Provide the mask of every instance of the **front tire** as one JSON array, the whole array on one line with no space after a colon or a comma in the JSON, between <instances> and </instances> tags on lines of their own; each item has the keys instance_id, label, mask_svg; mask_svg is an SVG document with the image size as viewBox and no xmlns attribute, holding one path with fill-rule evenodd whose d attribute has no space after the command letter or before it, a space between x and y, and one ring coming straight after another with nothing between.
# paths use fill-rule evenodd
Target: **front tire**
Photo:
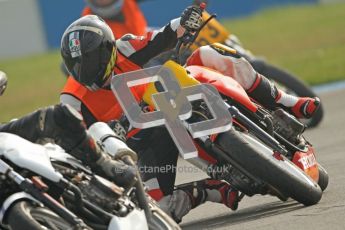
<instances>
[{"instance_id":1,"label":"front tire","mask_svg":"<svg viewBox=\"0 0 345 230\"><path fill-rule=\"evenodd\" d=\"M269 185L272 188L281 194L286 197L290 197L299 202L305 205L313 205L319 202L322 195L322 191L318 185L300 169L285 157L278 159L273 156L273 151L249 135L233 130L220 134L216 141L217 145L235 161L245 169L250 174L258 178Z\"/></svg>"},{"instance_id":2,"label":"front tire","mask_svg":"<svg viewBox=\"0 0 345 230\"><path fill-rule=\"evenodd\" d=\"M73 229L72 225L68 223L59 216L50 210L44 207L39 207L35 206L31 203L26 201L20 201L13 205L10 210L7 217L7 222L10 229L15 230L19 230L28 229L32 230L53 229L60 229L62 230Z\"/></svg>"}]
</instances>

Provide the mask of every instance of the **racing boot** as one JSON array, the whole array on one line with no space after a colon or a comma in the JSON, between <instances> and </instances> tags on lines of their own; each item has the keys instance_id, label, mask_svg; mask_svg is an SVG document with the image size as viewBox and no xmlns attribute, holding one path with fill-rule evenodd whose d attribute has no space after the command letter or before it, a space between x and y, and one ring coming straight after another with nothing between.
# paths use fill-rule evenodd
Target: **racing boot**
<instances>
[{"instance_id":1,"label":"racing boot","mask_svg":"<svg viewBox=\"0 0 345 230\"><path fill-rule=\"evenodd\" d=\"M298 118L310 118L313 116L320 106L320 99L316 97L312 98L308 97L298 97L288 94L283 91L279 89L270 81L265 77L263 75L257 74L256 79L252 86L247 90L248 95L268 109L275 110L276 107L282 107L286 109L291 113Z\"/></svg>"},{"instance_id":2,"label":"racing boot","mask_svg":"<svg viewBox=\"0 0 345 230\"><path fill-rule=\"evenodd\" d=\"M225 204L228 207L233 210L236 210L238 207L239 198L238 191L232 188L228 183L216 180L208 179L198 181L189 183L177 186L173 193L159 198L157 201L161 209L169 215L178 223L180 223L183 217L192 209L208 201ZM156 194L158 189L154 189ZM148 193L152 196L150 192Z\"/></svg>"},{"instance_id":3,"label":"racing boot","mask_svg":"<svg viewBox=\"0 0 345 230\"><path fill-rule=\"evenodd\" d=\"M237 210L238 206L239 199L238 191L231 187L228 183L219 180L207 179L197 181L177 186L177 188L187 193L191 201L191 207L192 209L208 201L219 203L222 203L228 207L232 210Z\"/></svg>"},{"instance_id":4,"label":"racing boot","mask_svg":"<svg viewBox=\"0 0 345 230\"><path fill-rule=\"evenodd\" d=\"M291 108L292 113L298 118L310 118L313 116L320 106L320 99L317 97L312 98L306 97L300 97L295 105L292 107Z\"/></svg>"}]
</instances>

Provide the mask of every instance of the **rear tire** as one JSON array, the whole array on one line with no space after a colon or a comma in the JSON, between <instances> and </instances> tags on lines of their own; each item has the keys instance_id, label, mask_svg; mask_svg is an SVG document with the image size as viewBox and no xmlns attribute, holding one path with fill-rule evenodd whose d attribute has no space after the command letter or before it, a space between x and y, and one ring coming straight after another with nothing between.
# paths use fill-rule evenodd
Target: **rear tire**
<instances>
[{"instance_id":1,"label":"rear tire","mask_svg":"<svg viewBox=\"0 0 345 230\"><path fill-rule=\"evenodd\" d=\"M13 205L10 210L7 217L7 222L10 229L15 230L21 230L25 229L36 230L41 230L45 227L49 229L60 229L62 230L71 229L74 227L68 223L59 216L50 210L44 207L37 207L29 202L25 201L20 201Z\"/></svg>"},{"instance_id":2,"label":"rear tire","mask_svg":"<svg viewBox=\"0 0 345 230\"><path fill-rule=\"evenodd\" d=\"M220 134L216 142L221 148L225 152L249 173L263 181L275 190L287 197L290 197L299 202L305 205L312 205L318 203L321 198L322 194L320 187L300 169L285 157L281 160L277 159L272 155L273 151L249 135L241 133L232 129L230 131Z\"/></svg>"},{"instance_id":3,"label":"rear tire","mask_svg":"<svg viewBox=\"0 0 345 230\"><path fill-rule=\"evenodd\" d=\"M302 80L290 73L275 66L265 62L259 59L255 59L250 61L256 71L268 78L272 80L285 88L288 93L291 93L301 97L316 97L317 95L313 92L312 88L305 84ZM320 123L323 118L324 110L321 104L319 108L316 112L311 119L301 121L306 125L310 128L315 127Z\"/></svg>"}]
</instances>

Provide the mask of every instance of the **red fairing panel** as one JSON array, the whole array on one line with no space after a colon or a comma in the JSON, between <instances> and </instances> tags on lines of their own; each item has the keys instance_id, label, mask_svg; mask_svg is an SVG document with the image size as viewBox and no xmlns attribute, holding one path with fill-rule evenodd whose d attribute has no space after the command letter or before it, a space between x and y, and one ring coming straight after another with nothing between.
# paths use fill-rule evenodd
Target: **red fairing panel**
<instances>
[{"instance_id":1,"label":"red fairing panel","mask_svg":"<svg viewBox=\"0 0 345 230\"><path fill-rule=\"evenodd\" d=\"M292 160L294 164L295 164L300 168L315 181L318 182L319 178L319 173L316 159L314 154L314 150L313 147L309 146L308 147L308 151L306 152L296 152Z\"/></svg>"},{"instance_id":2,"label":"red fairing panel","mask_svg":"<svg viewBox=\"0 0 345 230\"><path fill-rule=\"evenodd\" d=\"M199 66L188 66L186 68L195 79L202 83L208 83L213 85L217 88L220 93L229 97L243 105L247 107L251 112L256 112L258 108L253 104L245 91L241 85L236 81L232 78L224 75L214 70L205 67Z\"/></svg>"}]
</instances>

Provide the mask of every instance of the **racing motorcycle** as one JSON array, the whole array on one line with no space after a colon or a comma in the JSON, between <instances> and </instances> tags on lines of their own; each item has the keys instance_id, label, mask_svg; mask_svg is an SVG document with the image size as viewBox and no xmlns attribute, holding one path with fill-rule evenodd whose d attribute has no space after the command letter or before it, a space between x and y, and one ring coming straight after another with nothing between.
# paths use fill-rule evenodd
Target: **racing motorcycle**
<instances>
[{"instance_id":1,"label":"racing motorcycle","mask_svg":"<svg viewBox=\"0 0 345 230\"><path fill-rule=\"evenodd\" d=\"M39 177L33 175L29 176L18 168L24 168L29 169L36 173L54 182L59 183L63 181L62 175L54 171L47 157L44 157L44 151L39 147L15 135L7 133L0 133L0 185L1 189L0 196L1 209L0 216L0 226L7 229L43 229L47 228L60 229L89 229L84 222L55 199L46 191L47 187Z\"/></svg>"},{"instance_id":2,"label":"racing motorcycle","mask_svg":"<svg viewBox=\"0 0 345 230\"><path fill-rule=\"evenodd\" d=\"M179 40L175 50L176 55L163 65L144 69L119 75L112 79L112 89L116 97L120 98L123 91L119 90L123 84L123 79L131 79L135 81L125 83L131 86L151 82L146 79L156 79L155 82L148 83L143 99L144 103L141 103L142 111L155 116L153 111L157 111L157 105L152 98L160 92L168 92L163 83L157 80L165 74L170 78L176 78L181 88L186 88L200 84L210 84L217 90L221 99L216 102L222 104L231 115L229 121L231 128L225 132L195 138L194 143L198 151L198 157L185 159L202 170L214 179L225 180L242 193L238 199L242 199L245 195L252 196L256 194L273 195L284 201L291 198L305 205L314 205L321 199L323 190L327 189L328 181L328 175L326 171L316 160L315 151L311 143L302 135L306 127L292 115L281 109L269 110L250 98L240 84L233 79L213 70L200 66L192 66L184 67L180 64L180 60L182 47L187 45L194 41L198 33L192 34L188 32ZM205 100L200 99L192 101L192 112L189 118L182 123L191 132L190 125L217 117L214 111L209 108ZM127 118L132 115L119 99L119 101ZM180 106L176 102L177 94L175 98L170 98L170 103L176 107ZM129 123L130 127L142 127L134 123ZM135 129L131 129L128 136L136 133ZM135 80L140 76L145 76L140 80ZM210 21L206 20L203 26Z\"/></svg>"},{"instance_id":3,"label":"racing motorcycle","mask_svg":"<svg viewBox=\"0 0 345 230\"><path fill-rule=\"evenodd\" d=\"M173 220L157 207L154 201L149 199L143 191L134 186L126 190L105 179L94 174L79 161L67 153L60 147L49 143L44 146L30 142L16 135L8 133L0 133L0 173L6 175L0 179L2 208L0 218L2 225L15 229L36 229L44 229L44 227L55 229L155 229L180 229ZM144 199L138 196L139 192L143 195ZM16 168L16 173L11 167Z\"/></svg>"},{"instance_id":4,"label":"racing motorcycle","mask_svg":"<svg viewBox=\"0 0 345 230\"><path fill-rule=\"evenodd\" d=\"M313 97L317 96L310 86L309 86L298 77L283 69L269 63L263 59L256 56L251 52L243 47L239 39L235 35L230 33L222 24L217 21L215 17L211 17L206 11L203 14L203 19L206 20L210 17L212 18L200 32L194 43L188 48L188 52L185 52L183 59L184 60L197 48L201 46L211 44L217 42L224 44L236 50L238 54L245 58L249 61L256 71L277 83L280 87L290 94L294 94L301 97ZM301 121L308 127L315 127L321 122L324 112L322 105L311 119Z\"/></svg>"},{"instance_id":5,"label":"racing motorcycle","mask_svg":"<svg viewBox=\"0 0 345 230\"><path fill-rule=\"evenodd\" d=\"M0 133L0 202L1 206L0 217L0 229L38 229L56 227L53 229L88 229L83 221L67 209L60 204L51 196L45 190L42 181L37 177L30 178L17 172L18 167L30 168L34 171L54 181L61 179L61 175L52 173L51 169L45 160L45 158L41 158L35 148L26 149L27 145L21 146L23 152L18 151L14 148L8 148L8 143L4 143L8 135L11 136L13 134L4 133ZM5 73L0 70L0 97L4 92L7 85L7 77ZM21 143L12 143L13 147ZM30 156L33 152L34 156ZM10 163L15 162L15 164Z\"/></svg>"}]
</instances>

